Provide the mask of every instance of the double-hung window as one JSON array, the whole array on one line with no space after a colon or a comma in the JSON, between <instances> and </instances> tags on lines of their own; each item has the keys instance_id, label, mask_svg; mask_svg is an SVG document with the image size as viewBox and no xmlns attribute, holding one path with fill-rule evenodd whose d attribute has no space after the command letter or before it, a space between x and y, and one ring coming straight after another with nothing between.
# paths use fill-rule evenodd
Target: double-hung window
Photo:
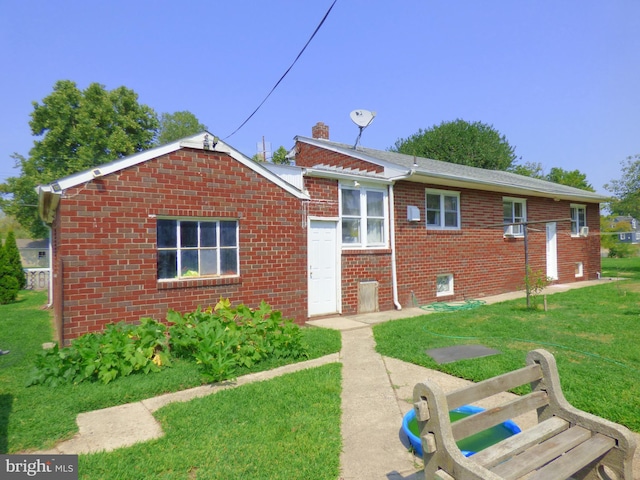
<instances>
[{"instance_id":1,"label":"double-hung window","mask_svg":"<svg viewBox=\"0 0 640 480\"><path fill-rule=\"evenodd\" d=\"M459 192L448 191L444 190L432 190L428 189L426 192L426 224L427 228L440 229L460 229L460 196Z\"/></svg>"},{"instance_id":2,"label":"double-hung window","mask_svg":"<svg viewBox=\"0 0 640 480\"><path fill-rule=\"evenodd\" d=\"M239 262L238 237L238 222L233 220L157 219L157 244L158 254L157 267L158 279L170 279L232 275L237 275Z\"/></svg>"},{"instance_id":3,"label":"double-hung window","mask_svg":"<svg viewBox=\"0 0 640 480\"><path fill-rule=\"evenodd\" d=\"M364 188L366 187L352 188L341 186L340 209L342 232L342 242L344 246L361 247L386 247L386 228L388 214L386 189Z\"/></svg>"},{"instance_id":4,"label":"double-hung window","mask_svg":"<svg viewBox=\"0 0 640 480\"><path fill-rule=\"evenodd\" d=\"M505 197L503 200L503 221L506 225L504 229L505 234L517 236L522 236L524 233L524 226L520 223L527 221L526 220L526 200L522 199L510 198ZM519 225L512 225L515 223L519 223Z\"/></svg>"},{"instance_id":5,"label":"double-hung window","mask_svg":"<svg viewBox=\"0 0 640 480\"><path fill-rule=\"evenodd\" d=\"M571 227L571 232L572 236L579 236L581 228L586 226L586 205L577 205L573 204L570 205Z\"/></svg>"}]
</instances>

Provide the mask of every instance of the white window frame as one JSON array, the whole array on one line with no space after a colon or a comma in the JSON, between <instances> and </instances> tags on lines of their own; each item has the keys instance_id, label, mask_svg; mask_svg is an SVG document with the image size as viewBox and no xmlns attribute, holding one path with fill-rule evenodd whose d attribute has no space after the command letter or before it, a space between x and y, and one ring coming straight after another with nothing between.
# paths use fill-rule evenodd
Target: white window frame
<instances>
[{"instance_id":1,"label":"white window frame","mask_svg":"<svg viewBox=\"0 0 640 480\"><path fill-rule=\"evenodd\" d=\"M586 214L586 205L582 204L570 204L571 230L571 237L579 237L581 228L586 226L587 219ZM582 222L580 216L580 211L582 211Z\"/></svg>"},{"instance_id":2,"label":"white window frame","mask_svg":"<svg viewBox=\"0 0 640 480\"><path fill-rule=\"evenodd\" d=\"M454 278L453 274L440 274L436 276L436 297L450 296L454 295ZM442 279L444 279L446 283L447 290L440 290L441 282Z\"/></svg>"},{"instance_id":3,"label":"white window frame","mask_svg":"<svg viewBox=\"0 0 640 480\"><path fill-rule=\"evenodd\" d=\"M388 198L388 191L386 187L382 187L367 185L361 185L355 186L348 184L340 184L339 195L340 236L341 240L341 245L343 249L388 248L388 227L389 221ZM343 211L343 190L355 191L359 192L359 214L355 215L345 215ZM372 215L368 215L367 206L367 197L370 192L375 193L381 193L383 196L383 216ZM353 242L344 242L343 222L348 219L359 220L359 238ZM376 220L382 220L382 234L383 238L381 242L371 242L367 237L369 219Z\"/></svg>"},{"instance_id":4,"label":"white window frame","mask_svg":"<svg viewBox=\"0 0 640 480\"><path fill-rule=\"evenodd\" d=\"M158 281L167 281L187 279L230 277L238 276L240 272L239 245L239 223L237 219L231 218L203 218L181 217L162 217L157 219L158 223L156 229L156 243L158 255L163 251L176 251L176 276L172 277L160 277L159 267L157 273L157 277ZM176 221L176 245L167 247L159 247L160 242L158 238L159 234L158 226L160 221ZM194 247L183 247L181 244L181 232L180 230L182 222L197 222L198 234L198 245ZM198 271L195 275L191 273L182 272L182 257L181 253L187 251L198 251ZM207 223L216 224L216 237L215 246L200 246L201 238L200 233L201 225ZM200 253L204 251L215 251L216 255L216 273L200 275L202 257ZM229 222L235 223L235 246L223 246L221 243L221 232L220 223ZM221 271L222 265L221 255L223 250L230 251L235 251L235 261L236 267L234 273L224 273Z\"/></svg>"},{"instance_id":5,"label":"white window frame","mask_svg":"<svg viewBox=\"0 0 640 480\"><path fill-rule=\"evenodd\" d=\"M512 223L526 222L527 216L526 199L511 197L503 197L502 205L503 211L503 220L505 224L504 231L505 235L510 226L512 227L511 231L513 236L518 237L524 237L524 225L508 225ZM511 203L511 215L509 219L504 218L504 210L506 202ZM519 218L515 214L515 204L521 205L522 209L522 214Z\"/></svg>"},{"instance_id":6,"label":"white window frame","mask_svg":"<svg viewBox=\"0 0 640 480\"><path fill-rule=\"evenodd\" d=\"M584 276L584 266L583 262L576 262L575 267L575 276L576 278L580 278Z\"/></svg>"},{"instance_id":7,"label":"white window frame","mask_svg":"<svg viewBox=\"0 0 640 480\"><path fill-rule=\"evenodd\" d=\"M425 224L427 229L438 230L460 230L461 226L461 217L460 192L447 190L427 189L425 191ZM445 209L445 197L452 197L456 198L456 226L445 226L445 214L447 213ZM440 220L439 224L428 224L429 211L433 211L428 208L428 201L427 199L428 195L439 196L439 220Z\"/></svg>"}]
</instances>

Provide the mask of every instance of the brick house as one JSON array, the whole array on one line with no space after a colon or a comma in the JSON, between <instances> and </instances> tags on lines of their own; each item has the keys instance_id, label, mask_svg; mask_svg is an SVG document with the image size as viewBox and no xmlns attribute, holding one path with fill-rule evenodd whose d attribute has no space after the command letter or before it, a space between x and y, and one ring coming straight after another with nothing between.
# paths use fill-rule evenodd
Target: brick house
<instances>
[{"instance_id":1,"label":"brick house","mask_svg":"<svg viewBox=\"0 0 640 480\"><path fill-rule=\"evenodd\" d=\"M51 226L53 279L53 304L58 341L65 343L82 334L103 329L106 324L122 320L134 321L146 316L163 320L168 309L185 312L213 305L222 297L256 307L263 299L300 323L305 322L306 287L306 232L304 214L307 197L303 192L210 134L203 133L174 143L153 149L39 187L39 211L44 221Z\"/></svg>"},{"instance_id":2,"label":"brick house","mask_svg":"<svg viewBox=\"0 0 640 480\"><path fill-rule=\"evenodd\" d=\"M389 152L351 146L330 141L328 127L320 122L312 130L312 138L298 136L292 153L309 196L309 315L339 313L348 314L413 306L414 300L420 304L475 298L523 289L525 269L525 242L530 269L563 283L597 278L600 270L599 205L606 198L595 193L506 172L481 169ZM334 254L335 262L322 262ZM326 270L316 276L319 265Z\"/></svg>"},{"instance_id":3,"label":"brick house","mask_svg":"<svg viewBox=\"0 0 640 480\"><path fill-rule=\"evenodd\" d=\"M206 132L171 144L147 151L39 187L41 218L52 227L53 304L59 341L66 342L83 333L100 330L108 323L121 320L135 321L144 316L163 320L169 308L183 312L215 304L221 296L255 307L262 299L302 325L309 317L395 309L434 302L475 298L523 289L525 232L530 267L563 283L596 278L600 269L600 250L599 231L599 203L606 198L594 193L526 177L330 142L328 127L320 122L312 129L312 138L297 136L290 156L295 158L295 167L256 163Z\"/></svg>"}]
</instances>

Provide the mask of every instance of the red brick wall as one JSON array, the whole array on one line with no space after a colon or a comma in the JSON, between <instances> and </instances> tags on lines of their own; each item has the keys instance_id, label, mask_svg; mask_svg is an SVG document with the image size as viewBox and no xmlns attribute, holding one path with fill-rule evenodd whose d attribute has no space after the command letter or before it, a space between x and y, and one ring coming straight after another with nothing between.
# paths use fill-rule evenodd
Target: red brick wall
<instances>
[{"instance_id":1,"label":"red brick wall","mask_svg":"<svg viewBox=\"0 0 640 480\"><path fill-rule=\"evenodd\" d=\"M62 312L65 342L84 333L101 330L106 324L122 320L135 321L143 316L163 320L168 309L185 312L215 304L220 297L229 297L233 303L244 303L254 308L263 299L300 324L306 320L306 231L303 202L225 154L183 148L178 151L67 190L60 203L54 235L54 255L61 265L64 285L63 302L56 310ZM156 250L156 215L187 217L237 219L239 223L240 277L163 282L157 281Z\"/></svg>"},{"instance_id":2,"label":"red brick wall","mask_svg":"<svg viewBox=\"0 0 640 480\"><path fill-rule=\"evenodd\" d=\"M312 167L318 165L323 165L336 166L345 168L358 169L369 172L382 173L385 168L364 161L345 156L342 154L323 149L304 143L299 142L295 145L297 150L295 160L296 166L307 167Z\"/></svg>"},{"instance_id":3,"label":"red brick wall","mask_svg":"<svg viewBox=\"0 0 640 480\"><path fill-rule=\"evenodd\" d=\"M475 298L517 290L524 288L524 240L520 238L505 239L502 227L486 228L503 222L502 200L504 194L464 189L451 189L460 192L462 230L456 231L426 230L425 225L425 188L447 189L443 187L400 182L394 187L396 207L396 256L399 286L399 299L402 305L411 305L411 292L414 292L420 304L456 299ZM557 222L558 275L560 284L580 280L595 279L600 269L599 239L596 234L585 238L571 237L570 221ZM527 199L527 217L530 222L566 219L570 218L570 202L534 197L510 195L508 196ZM546 236L545 223L530 225L528 233L529 264L534 271L539 270L546 274ZM454 297L436 297L436 278L437 274L454 274ZM599 206L590 203L587 207L587 223L593 235L599 231ZM421 216L420 222L407 222L406 217L407 205L419 206ZM575 262L584 262L584 278L575 279Z\"/></svg>"}]
</instances>

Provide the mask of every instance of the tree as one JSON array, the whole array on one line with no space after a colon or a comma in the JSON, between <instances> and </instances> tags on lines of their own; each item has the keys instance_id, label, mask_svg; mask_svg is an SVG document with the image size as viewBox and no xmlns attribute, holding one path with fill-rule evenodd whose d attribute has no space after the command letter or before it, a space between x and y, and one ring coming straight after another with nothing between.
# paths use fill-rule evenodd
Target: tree
<instances>
[{"instance_id":1,"label":"tree","mask_svg":"<svg viewBox=\"0 0 640 480\"><path fill-rule=\"evenodd\" d=\"M523 164L516 164L508 169L510 172L525 176L527 176L581 189L593 192L593 187L587 182L586 175L578 170L568 171L558 167L553 167L548 174L545 174L541 163L526 162Z\"/></svg>"},{"instance_id":2,"label":"tree","mask_svg":"<svg viewBox=\"0 0 640 480\"><path fill-rule=\"evenodd\" d=\"M501 170L506 170L511 167L516 158L513 147L509 144L505 137L491 126L480 122L470 123L460 119L449 122L444 122L427 130L420 129L417 133L405 139L398 139L391 150L406 154L430 158L448 162L488 169Z\"/></svg>"},{"instance_id":3,"label":"tree","mask_svg":"<svg viewBox=\"0 0 640 480\"><path fill-rule=\"evenodd\" d=\"M93 83L84 91L79 90L74 82L66 80L56 82L52 93L40 103L34 102L29 124L33 135L42 138L36 141L27 158L17 153L11 156L16 160L16 168L20 168L20 176L8 178L0 187L3 197L0 201L0 209L17 219L20 224L29 230L34 238L46 237L47 231L38 217L36 185L49 183L57 179L152 147L158 128L157 114L150 107L138 103L138 94L122 86L110 91L98 83Z\"/></svg>"},{"instance_id":4,"label":"tree","mask_svg":"<svg viewBox=\"0 0 640 480\"><path fill-rule=\"evenodd\" d=\"M277 164L290 165L290 162L291 163L289 158L287 158L288 153L287 149L283 146L280 146L273 154L272 159L272 163Z\"/></svg>"},{"instance_id":5,"label":"tree","mask_svg":"<svg viewBox=\"0 0 640 480\"><path fill-rule=\"evenodd\" d=\"M587 182L586 175L577 170L568 171L557 167L553 167L545 178L547 180L552 182L585 190L593 192L596 190Z\"/></svg>"},{"instance_id":6,"label":"tree","mask_svg":"<svg viewBox=\"0 0 640 480\"><path fill-rule=\"evenodd\" d=\"M11 269L6 257L6 250L1 241L0 242L0 304L7 304L16 300L20 288L14 275L12 274Z\"/></svg>"},{"instance_id":7,"label":"tree","mask_svg":"<svg viewBox=\"0 0 640 480\"><path fill-rule=\"evenodd\" d=\"M16 239L13 231L9 231L5 239L4 250L5 260L20 289L24 288L26 284L26 278L19 250L17 246Z\"/></svg>"},{"instance_id":8,"label":"tree","mask_svg":"<svg viewBox=\"0 0 640 480\"><path fill-rule=\"evenodd\" d=\"M276 164L288 165L292 164L289 158L287 158L288 152L284 146L280 146L272 155L271 159L265 160L265 157L263 153L256 153L251 159L257 162L263 162L267 161Z\"/></svg>"},{"instance_id":9,"label":"tree","mask_svg":"<svg viewBox=\"0 0 640 480\"><path fill-rule=\"evenodd\" d=\"M199 122L195 115L188 111L180 111L172 114L167 113L163 113L160 118L159 131L156 144L161 145L167 144L179 139L202 132L207 130L207 127Z\"/></svg>"},{"instance_id":10,"label":"tree","mask_svg":"<svg viewBox=\"0 0 640 480\"><path fill-rule=\"evenodd\" d=\"M640 218L640 154L627 157L621 164L622 177L617 180L612 180L610 183L603 185L606 190L613 193L614 197L609 206L609 210L613 213L619 215L628 215L637 219Z\"/></svg>"}]
</instances>

